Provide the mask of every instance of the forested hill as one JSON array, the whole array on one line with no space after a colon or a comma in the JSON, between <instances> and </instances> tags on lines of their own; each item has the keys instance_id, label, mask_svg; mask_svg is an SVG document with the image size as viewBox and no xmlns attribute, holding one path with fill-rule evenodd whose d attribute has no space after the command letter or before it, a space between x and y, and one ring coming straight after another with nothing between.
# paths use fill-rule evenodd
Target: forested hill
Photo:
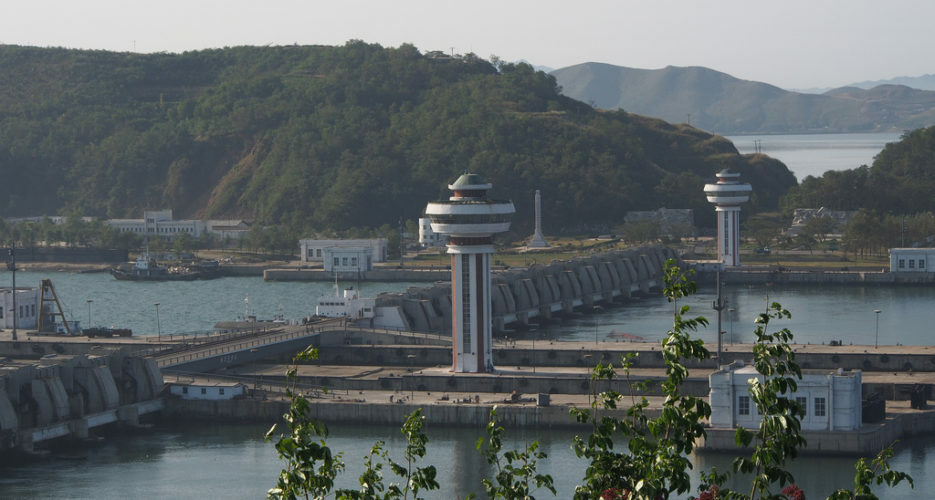
<instances>
[{"instance_id":1,"label":"forested hill","mask_svg":"<svg viewBox=\"0 0 935 500\"><path fill-rule=\"evenodd\" d=\"M888 144L875 158L872 165L843 171L828 171L819 178L808 176L783 199L783 205L789 209L800 207L823 207L839 210L850 210L865 209L899 215L935 212L935 127L913 130L903 135L900 141ZM926 234L931 234L932 230L928 228Z\"/></svg>"},{"instance_id":2,"label":"forested hill","mask_svg":"<svg viewBox=\"0 0 935 500\"><path fill-rule=\"evenodd\" d=\"M559 94L554 78L525 64L493 64L472 55L452 57L437 53L422 54L409 44L390 49L354 41L340 47L243 47L172 54L139 54L0 46L0 216L70 213L107 217L139 217L144 208L171 207L182 217L243 217L304 230L372 227L418 217L427 201L446 195L445 186L466 169L482 174L494 184L493 196L513 199L517 206L516 228L531 228L534 189L542 190L549 231L575 230L619 222L627 209L700 208L704 217L713 212L704 200L701 185L717 171L730 166L755 186L754 207L771 208L796 180L782 163L763 156L740 156L729 141L694 129L622 112L603 112Z\"/></svg>"},{"instance_id":3,"label":"forested hill","mask_svg":"<svg viewBox=\"0 0 935 500\"><path fill-rule=\"evenodd\" d=\"M699 128L721 134L764 134L867 132L911 129L935 124L935 92L915 89L900 85L881 85L871 90L863 90L851 87L832 90L822 95L790 92L766 83L744 80L704 67L669 67L651 70L624 67L592 62L559 69L552 72L567 95L604 109L622 109L675 122L689 122Z\"/></svg>"}]
</instances>

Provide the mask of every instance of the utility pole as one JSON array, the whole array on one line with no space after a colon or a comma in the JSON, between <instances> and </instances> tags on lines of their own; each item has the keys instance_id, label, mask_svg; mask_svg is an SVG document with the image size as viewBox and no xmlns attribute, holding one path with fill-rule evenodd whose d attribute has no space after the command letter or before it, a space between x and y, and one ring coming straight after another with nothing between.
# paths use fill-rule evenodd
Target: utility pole
<instances>
[{"instance_id":1,"label":"utility pole","mask_svg":"<svg viewBox=\"0 0 935 500\"><path fill-rule=\"evenodd\" d=\"M15 241L9 250L10 263L12 274L12 313L13 319L12 340L17 341L17 315L16 292L16 286L15 275L16 271L15 248Z\"/></svg>"},{"instance_id":2,"label":"utility pole","mask_svg":"<svg viewBox=\"0 0 935 500\"><path fill-rule=\"evenodd\" d=\"M404 241L404 225L403 218L399 217L398 223L399 239L400 249L399 247L400 255L400 268L404 268L404 248L405 250Z\"/></svg>"},{"instance_id":3,"label":"utility pole","mask_svg":"<svg viewBox=\"0 0 935 500\"><path fill-rule=\"evenodd\" d=\"M721 353L722 349L722 337L721 333L722 327L722 312L726 305L726 300L723 299L721 293L721 287L720 272L716 271L717 293L715 301L713 303L713 308L717 313L717 354L718 364L720 364Z\"/></svg>"}]
</instances>

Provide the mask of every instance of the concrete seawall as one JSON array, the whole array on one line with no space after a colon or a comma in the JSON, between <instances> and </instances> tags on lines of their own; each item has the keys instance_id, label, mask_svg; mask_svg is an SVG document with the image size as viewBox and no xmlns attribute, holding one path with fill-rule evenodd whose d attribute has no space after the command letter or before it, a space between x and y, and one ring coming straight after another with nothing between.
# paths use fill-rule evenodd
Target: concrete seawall
<instances>
[{"instance_id":1,"label":"concrete seawall","mask_svg":"<svg viewBox=\"0 0 935 500\"><path fill-rule=\"evenodd\" d=\"M339 280L353 280L391 282L429 282L450 280L450 271L446 269L383 269L379 268L359 273L355 272L337 272ZM334 281L336 273L320 269L284 268L277 269L266 269L263 273L264 281Z\"/></svg>"},{"instance_id":2,"label":"concrete seawall","mask_svg":"<svg viewBox=\"0 0 935 500\"><path fill-rule=\"evenodd\" d=\"M857 285L861 286L874 285L928 285L935 284L935 273L920 273L876 271L808 270L740 268L721 270L721 278L724 282L741 285L770 283L779 284L838 285ZM715 282L715 272L699 266L698 271L698 280L702 282L711 283Z\"/></svg>"},{"instance_id":3,"label":"concrete seawall","mask_svg":"<svg viewBox=\"0 0 935 500\"><path fill-rule=\"evenodd\" d=\"M325 422L400 426L407 415L421 408L429 426L449 426L474 427L482 434L494 403L440 402L432 405L383 402L360 403L355 401L311 400L311 416ZM163 414L170 418L183 419L203 419L246 422L277 422L288 409L288 402L254 399L244 399L220 401L200 401L169 398ZM582 428L585 424L578 424L571 417L567 406L524 406L498 403L498 415L503 425L514 427L543 428ZM611 413L620 418L626 416L623 410ZM649 415L653 416L658 412L648 411Z\"/></svg>"}]
</instances>

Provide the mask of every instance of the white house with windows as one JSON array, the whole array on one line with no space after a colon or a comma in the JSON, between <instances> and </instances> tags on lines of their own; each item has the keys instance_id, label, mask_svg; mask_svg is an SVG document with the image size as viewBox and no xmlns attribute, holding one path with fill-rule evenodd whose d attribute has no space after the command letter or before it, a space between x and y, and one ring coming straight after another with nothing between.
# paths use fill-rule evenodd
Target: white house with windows
<instances>
[{"instance_id":1,"label":"white house with windows","mask_svg":"<svg viewBox=\"0 0 935 500\"><path fill-rule=\"evenodd\" d=\"M16 317L16 327L23 329L36 329L38 325L39 303L39 288L16 287L16 307L14 310L13 299L13 290L9 287L0 288L0 328L7 329L12 329L14 325L14 314Z\"/></svg>"},{"instance_id":2,"label":"white house with windows","mask_svg":"<svg viewBox=\"0 0 935 500\"><path fill-rule=\"evenodd\" d=\"M324 270L330 272L346 273L351 272L365 272L373 269L372 249L361 247L329 247L324 249L324 259L323 257Z\"/></svg>"},{"instance_id":3,"label":"white house with windows","mask_svg":"<svg viewBox=\"0 0 935 500\"><path fill-rule=\"evenodd\" d=\"M419 227L419 244L424 248L441 248L446 246L449 240L449 235L435 233L431 228L431 219L427 217L423 217L418 219Z\"/></svg>"},{"instance_id":4,"label":"white house with windows","mask_svg":"<svg viewBox=\"0 0 935 500\"><path fill-rule=\"evenodd\" d=\"M860 370L845 371L841 369L833 370L804 369L796 392L785 395L796 400L805 410L806 415L802 421L802 431L843 431L860 429L862 419L862 378ZM763 377L751 366L744 366L743 362L738 361L724 366L709 376L710 391L709 400L711 407L711 426L717 428L734 428L741 427L752 429L759 428L761 417L749 393L749 381L755 378L762 381Z\"/></svg>"},{"instance_id":5,"label":"white house with windows","mask_svg":"<svg viewBox=\"0 0 935 500\"><path fill-rule=\"evenodd\" d=\"M935 248L894 248L889 250L890 258L890 272L911 272L915 273L934 272L930 267L935 263Z\"/></svg>"},{"instance_id":6,"label":"white house with windows","mask_svg":"<svg viewBox=\"0 0 935 500\"><path fill-rule=\"evenodd\" d=\"M377 239L349 239L345 240L335 239L326 240L314 239L303 239L299 241L300 246L301 260L304 262L326 262L325 253L326 249L353 249L364 248L369 250L372 263L385 262L387 259L387 238L379 238Z\"/></svg>"}]
</instances>

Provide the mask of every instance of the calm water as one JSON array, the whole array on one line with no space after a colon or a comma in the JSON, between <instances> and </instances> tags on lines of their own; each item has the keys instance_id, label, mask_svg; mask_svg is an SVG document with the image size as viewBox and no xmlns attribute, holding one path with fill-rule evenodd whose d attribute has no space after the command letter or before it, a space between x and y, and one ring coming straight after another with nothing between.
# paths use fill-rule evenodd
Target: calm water
<instances>
[{"instance_id":1,"label":"calm water","mask_svg":"<svg viewBox=\"0 0 935 500\"><path fill-rule=\"evenodd\" d=\"M901 134L895 133L865 133L858 134L771 135L753 136L733 136L727 137L741 153L748 154L756 151L756 144L758 140L761 152L786 164L800 182L808 175L819 177L828 170L843 170L856 168L865 165L871 165L874 158L887 143L897 141Z\"/></svg>"},{"instance_id":2,"label":"calm water","mask_svg":"<svg viewBox=\"0 0 935 500\"><path fill-rule=\"evenodd\" d=\"M160 425L151 430L112 436L94 446L62 451L34 462L0 466L0 498L202 498L209 495L230 498L262 498L281 468L272 446L261 439L268 425ZM92 322L132 327L136 333L151 333L155 326L154 302L159 302L162 332L180 332L207 329L215 322L244 314L244 297L250 296L250 313L267 318L282 311L286 318L305 316L315 298L332 290L329 283L266 283L257 278L234 278L192 283L121 283L105 274L17 273L17 284L38 283L42 277L50 277L70 313L85 321L88 298L92 299ZM874 309L880 309L880 343L933 344L928 329L933 322L933 289L921 287L790 287L784 288L728 287L724 293L734 311L723 321L728 341L750 340L753 317L765 308L766 294L792 311L793 319L787 323L801 342L822 342L832 339L871 344L875 334ZM659 296L635 299L623 306L557 323L527 335L568 340L602 339L612 330L640 335L652 340L660 339L671 323L671 305ZM429 462L438 466L443 492L427 498L459 498L470 492L482 493L481 476L490 471L473 445L484 430L433 428L429 422ZM540 469L555 476L560 498L569 498L586 465L570 452L572 432L508 429L508 447L521 448L526 440L538 439L550 457ZM363 457L376 439L386 440L396 455L403 444L397 426L333 426L329 443L335 451L343 451L348 467L339 484L354 488ZM851 485L853 459L801 458L792 467L811 498L822 497L835 488ZM935 487L935 474L927 473L935 464L935 438L913 439L900 448L893 465L913 474L918 484L915 492L902 488L885 493L884 499L912 498ZM704 290L687 301L694 313L710 317L714 290ZM694 458L699 468L729 467L729 457L715 455ZM364 296L383 290L403 290L408 284L363 284ZM713 337L713 326L700 336ZM9 273L1 273L0 283L9 279Z\"/></svg>"},{"instance_id":3,"label":"calm water","mask_svg":"<svg viewBox=\"0 0 935 500\"><path fill-rule=\"evenodd\" d=\"M38 286L43 278L51 278L66 315L71 320L80 320L83 326L90 320L93 325L112 326L132 329L135 335L157 334L156 302L158 303L159 329L163 334L212 330L216 322L233 320L244 317L246 313L262 319L272 319L279 314L288 319L299 319L314 314L316 300L321 296L334 293L334 282L265 282L259 278L229 277L213 280L190 282L142 282L118 281L107 273L59 273L17 272L17 286ZM403 291L409 286L425 286L421 283L385 283L361 282L361 296L371 297L385 291ZM5 271L0 274L0 282L9 287L11 273ZM340 287L358 286L356 283L341 282Z\"/></svg>"}]
</instances>

